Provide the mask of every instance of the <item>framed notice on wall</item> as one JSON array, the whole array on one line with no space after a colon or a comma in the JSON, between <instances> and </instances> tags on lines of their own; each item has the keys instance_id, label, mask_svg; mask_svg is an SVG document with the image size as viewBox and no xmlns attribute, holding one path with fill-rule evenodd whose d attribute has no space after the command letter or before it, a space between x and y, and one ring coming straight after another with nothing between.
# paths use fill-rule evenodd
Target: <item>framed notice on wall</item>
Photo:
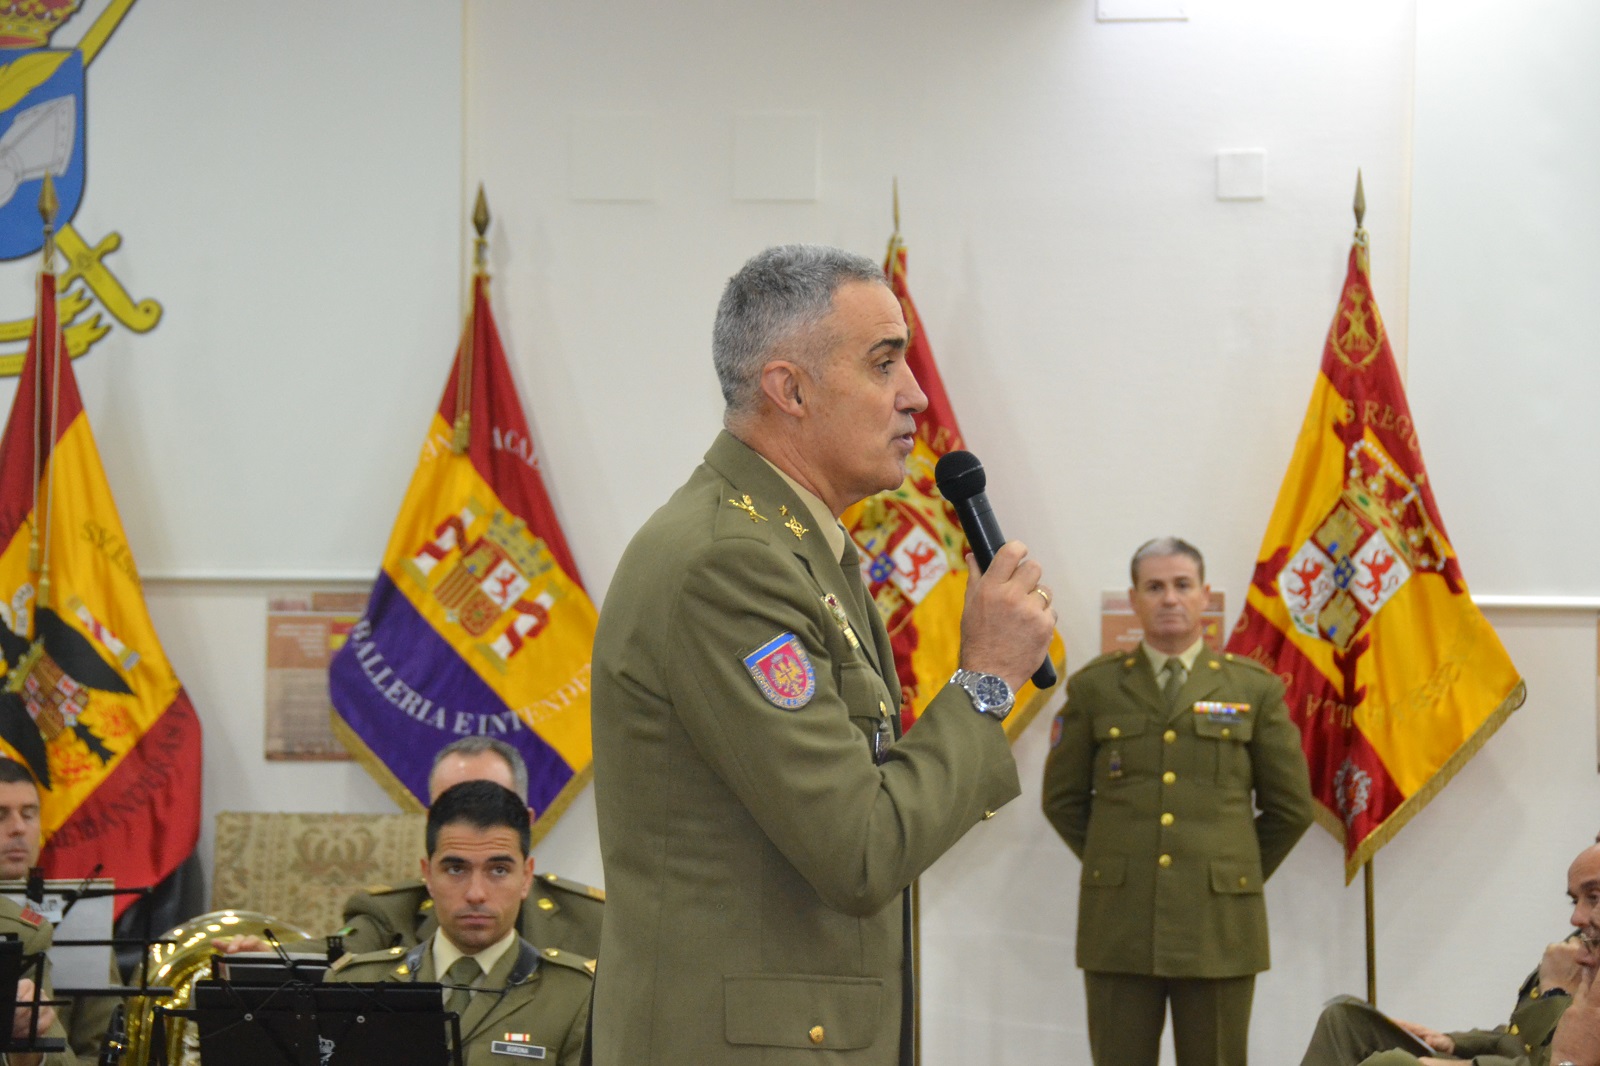
<instances>
[{"instance_id":1,"label":"framed notice on wall","mask_svg":"<svg viewBox=\"0 0 1600 1066\"><path fill-rule=\"evenodd\" d=\"M1142 627L1132 608L1127 591L1102 593L1101 654L1117 651L1131 651L1139 645L1143 635ZM1207 607L1201 614L1204 625L1203 639L1209 647L1220 650L1223 645L1224 592L1213 588Z\"/></svg>"},{"instance_id":2,"label":"framed notice on wall","mask_svg":"<svg viewBox=\"0 0 1600 1066\"><path fill-rule=\"evenodd\" d=\"M328 692L328 666L332 656L364 613L369 593L363 592L316 592L272 599L268 603L266 690L264 753L268 760L334 761L352 758L334 735L330 726L331 704Z\"/></svg>"}]
</instances>

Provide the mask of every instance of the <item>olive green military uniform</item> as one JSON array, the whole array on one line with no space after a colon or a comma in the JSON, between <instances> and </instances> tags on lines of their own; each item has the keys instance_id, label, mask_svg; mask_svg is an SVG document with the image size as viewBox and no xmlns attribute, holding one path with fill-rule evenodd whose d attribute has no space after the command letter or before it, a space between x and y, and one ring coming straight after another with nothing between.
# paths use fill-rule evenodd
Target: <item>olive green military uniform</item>
<instances>
[{"instance_id":1,"label":"olive green military uniform","mask_svg":"<svg viewBox=\"0 0 1600 1066\"><path fill-rule=\"evenodd\" d=\"M601 614L594 653L593 723L597 812L608 894L595 1006L596 1066L737 1066L797 1062L884 1066L905 1061L904 888L974 825L1021 791L1001 724L976 712L965 691L949 685L934 698L905 739L893 740L900 693L887 634L860 581L853 547L842 566L805 503L757 453L723 432L690 479L637 533L616 571Z\"/></svg>"},{"instance_id":2,"label":"olive green military uniform","mask_svg":"<svg viewBox=\"0 0 1600 1066\"><path fill-rule=\"evenodd\" d=\"M94 1063L98 1061L115 1009L124 1000L109 996L72 997L71 1003L57 1008L58 1015L65 1030L69 1046L81 1062ZM107 987L121 987L123 983L113 956L109 969Z\"/></svg>"},{"instance_id":3,"label":"olive green military uniform","mask_svg":"<svg viewBox=\"0 0 1600 1066\"><path fill-rule=\"evenodd\" d=\"M0 897L0 934L14 934L21 942L24 957L47 953L53 941L53 929L47 921L22 907L8 897ZM75 1066L79 1061L69 1048L65 1051L43 1055L44 1066ZM48 1038L65 1040L66 1032L59 1017L39 1035ZM43 998L51 998L50 984L46 965ZM10 1033L12 1020L9 1016L0 1020L5 1036Z\"/></svg>"},{"instance_id":4,"label":"olive green military uniform","mask_svg":"<svg viewBox=\"0 0 1600 1066\"><path fill-rule=\"evenodd\" d=\"M519 938L482 980L460 1020L464 1066L495 1066L536 1059L559 1066L577 1066L581 1057L594 969L593 960L555 948L540 949ZM399 947L341 957L325 978L331 982L434 982L442 979L435 972L431 938L407 950Z\"/></svg>"},{"instance_id":5,"label":"olive green military uniform","mask_svg":"<svg viewBox=\"0 0 1600 1066\"><path fill-rule=\"evenodd\" d=\"M1299 734L1289 718L1280 680L1252 661L1202 648L1175 699L1162 694L1144 650L1098 657L1069 679L1067 703L1058 716L1043 779L1043 811L1082 863L1076 962L1086 971L1091 1047L1097 1066L1155 1066L1166 999L1171 999L1179 1066L1243 1065L1254 975L1270 966L1263 884L1311 823L1312 802Z\"/></svg>"},{"instance_id":6,"label":"olive green military uniform","mask_svg":"<svg viewBox=\"0 0 1600 1066\"><path fill-rule=\"evenodd\" d=\"M528 942L563 949L592 959L598 955L605 894L598 889L549 874L538 875L521 909L517 931ZM350 896L344 907L345 928L340 931L347 952L358 954L398 946L407 949L431 937L438 924L425 887L419 880L392 886L376 886Z\"/></svg>"},{"instance_id":7,"label":"olive green military uniform","mask_svg":"<svg viewBox=\"0 0 1600 1066\"><path fill-rule=\"evenodd\" d=\"M1448 1033L1456 1047L1450 1056L1421 1049L1407 1031L1364 1001L1343 995L1330 1002L1322 1011L1301 1066L1416 1066L1420 1057L1469 1060L1479 1066L1548 1066L1553 1033L1572 998L1567 991L1540 989L1537 968L1521 986L1518 1001L1507 1024L1499 1027Z\"/></svg>"}]
</instances>

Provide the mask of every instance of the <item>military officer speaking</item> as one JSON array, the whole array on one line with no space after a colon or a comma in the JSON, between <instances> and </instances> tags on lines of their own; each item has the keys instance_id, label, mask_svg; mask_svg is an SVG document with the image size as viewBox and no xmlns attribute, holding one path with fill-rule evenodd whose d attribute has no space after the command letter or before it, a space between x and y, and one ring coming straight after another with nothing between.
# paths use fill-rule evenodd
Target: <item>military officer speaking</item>
<instances>
[{"instance_id":1,"label":"military officer speaking","mask_svg":"<svg viewBox=\"0 0 1600 1066\"><path fill-rule=\"evenodd\" d=\"M1094 659L1068 680L1067 702L1056 720L1043 780L1043 811L1082 863L1076 961L1085 972L1090 1046L1094 1066L1155 1066L1168 1002L1179 1066L1245 1066L1255 974L1269 967L1264 884L1311 822L1313 807L1299 734L1287 715L1280 679L1248 659L1211 651L1203 642L1202 612L1210 595L1199 550L1174 537L1143 545L1132 558L1130 599L1145 633L1139 650Z\"/></svg>"},{"instance_id":2,"label":"military officer speaking","mask_svg":"<svg viewBox=\"0 0 1600 1066\"><path fill-rule=\"evenodd\" d=\"M859 554L836 518L852 503L902 483L924 397L905 361L907 330L900 306L876 263L835 249L786 245L755 256L727 283L713 329L713 359L726 403L723 431L691 478L637 533L615 573L601 613L594 652L593 721L596 801L608 900L595 993L594 1050L596 1066L711 1066L808 1061L873 1066L905 1062L911 1051L904 889L972 826L1020 792L1016 767L1001 725L1015 691L1042 661L1056 620L1037 564L1012 542L967 586L959 669L902 740L897 736L900 692L887 633L861 582Z\"/></svg>"},{"instance_id":3,"label":"military officer speaking","mask_svg":"<svg viewBox=\"0 0 1600 1066\"><path fill-rule=\"evenodd\" d=\"M565 1066L576 1066L581 1057L593 969L591 960L554 948L537 948L518 936L515 927L520 906L533 884L529 811L519 796L489 781L470 781L446 790L429 809L422 873L439 925L432 936L409 950L401 947L342 957L328 973L327 980L337 982L437 982L445 986L445 1008L459 1014L465 1065L478 1066L533 1059Z\"/></svg>"}]
</instances>

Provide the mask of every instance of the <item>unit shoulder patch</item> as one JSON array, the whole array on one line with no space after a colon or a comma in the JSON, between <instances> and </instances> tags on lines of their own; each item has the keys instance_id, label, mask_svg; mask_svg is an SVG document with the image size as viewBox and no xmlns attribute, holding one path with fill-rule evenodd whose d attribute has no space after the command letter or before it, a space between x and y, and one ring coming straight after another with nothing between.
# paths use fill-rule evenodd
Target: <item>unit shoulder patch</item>
<instances>
[{"instance_id":1,"label":"unit shoulder patch","mask_svg":"<svg viewBox=\"0 0 1600 1066\"><path fill-rule=\"evenodd\" d=\"M782 632L743 658L743 662L763 697L775 706L788 710L797 710L807 705L817 691L815 669L801 641L793 632Z\"/></svg>"}]
</instances>

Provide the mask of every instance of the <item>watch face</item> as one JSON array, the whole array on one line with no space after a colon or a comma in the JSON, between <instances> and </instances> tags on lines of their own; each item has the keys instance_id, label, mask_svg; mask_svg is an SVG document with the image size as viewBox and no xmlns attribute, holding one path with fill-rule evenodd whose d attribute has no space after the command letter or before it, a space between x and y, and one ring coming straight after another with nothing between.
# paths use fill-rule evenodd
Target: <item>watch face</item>
<instances>
[{"instance_id":1,"label":"watch face","mask_svg":"<svg viewBox=\"0 0 1600 1066\"><path fill-rule=\"evenodd\" d=\"M998 708L1009 702L1011 698L1009 686L999 677L991 675L986 675L978 678L976 682L976 692L979 698L986 708Z\"/></svg>"}]
</instances>

